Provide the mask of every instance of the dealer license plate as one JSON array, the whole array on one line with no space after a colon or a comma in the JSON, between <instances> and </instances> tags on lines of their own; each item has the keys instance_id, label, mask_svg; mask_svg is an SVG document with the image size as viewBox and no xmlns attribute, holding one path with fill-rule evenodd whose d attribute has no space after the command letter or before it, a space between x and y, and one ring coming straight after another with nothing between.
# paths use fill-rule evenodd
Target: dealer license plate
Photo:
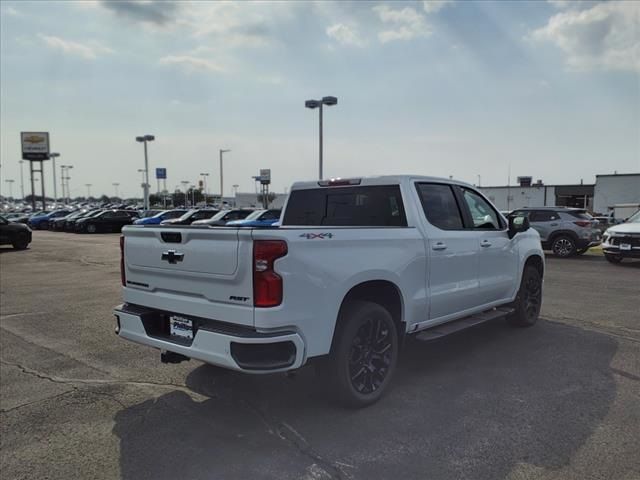
<instances>
[{"instance_id":1,"label":"dealer license plate","mask_svg":"<svg viewBox=\"0 0 640 480\"><path fill-rule=\"evenodd\" d=\"M177 316L171 315L169 321L170 319L170 335L176 337L183 339L192 340L193 338L193 324L192 320Z\"/></svg>"},{"instance_id":2,"label":"dealer license plate","mask_svg":"<svg viewBox=\"0 0 640 480\"><path fill-rule=\"evenodd\" d=\"M620 250L630 251L631 249L631 244L623 243L621 243L620 246Z\"/></svg>"}]
</instances>

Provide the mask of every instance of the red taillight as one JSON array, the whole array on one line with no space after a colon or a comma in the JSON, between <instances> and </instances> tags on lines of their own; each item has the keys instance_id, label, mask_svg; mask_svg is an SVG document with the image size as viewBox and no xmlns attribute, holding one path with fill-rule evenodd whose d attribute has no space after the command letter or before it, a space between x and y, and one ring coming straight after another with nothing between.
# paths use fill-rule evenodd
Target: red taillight
<instances>
[{"instance_id":1,"label":"red taillight","mask_svg":"<svg viewBox=\"0 0 640 480\"><path fill-rule=\"evenodd\" d=\"M125 272L124 253L125 242L124 241L124 236L120 236L120 264L121 280L122 286L126 286L126 276Z\"/></svg>"},{"instance_id":2,"label":"red taillight","mask_svg":"<svg viewBox=\"0 0 640 480\"><path fill-rule=\"evenodd\" d=\"M574 221L573 223L581 227L587 227L591 226L591 222L589 221Z\"/></svg>"},{"instance_id":3,"label":"red taillight","mask_svg":"<svg viewBox=\"0 0 640 480\"><path fill-rule=\"evenodd\" d=\"M281 304L283 295L283 284L282 279L274 270L274 264L275 260L286 255L288 250L286 242L278 240L256 240L254 244L253 266L254 302L254 307L273 307Z\"/></svg>"}]
</instances>

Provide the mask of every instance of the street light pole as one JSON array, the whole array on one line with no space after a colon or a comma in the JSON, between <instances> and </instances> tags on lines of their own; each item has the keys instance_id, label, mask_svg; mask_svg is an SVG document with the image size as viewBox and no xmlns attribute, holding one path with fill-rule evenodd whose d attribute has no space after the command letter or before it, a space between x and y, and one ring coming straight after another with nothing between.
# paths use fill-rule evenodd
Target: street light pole
<instances>
[{"instance_id":1,"label":"street light pole","mask_svg":"<svg viewBox=\"0 0 640 480\"><path fill-rule=\"evenodd\" d=\"M237 202L237 191L239 187L239 185L237 184L233 184L235 185L232 185L234 196L234 207L236 206Z\"/></svg>"},{"instance_id":2,"label":"street light pole","mask_svg":"<svg viewBox=\"0 0 640 480\"><path fill-rule=\"evenodd\" d=\"M323 105L332 106L337 105L338 101L337 97L330 96L326 96L319 100L309 100L305 101L305 107L311 109L319 108L319 179L322 180L323 178Z\"/></svg>"},{"instance_id":3,"label":"street light pole","mask_svg":"<svg viewBox=\"0 0 640 480\"><path fill-rule=\"evenodd\" d=\"M155 140L155 136L147 134L143 136L137 136L135 141L139 142L144 143L144 157L145 161L144 176L144 182L143 193L144 197L143 202L143 206L144 210L149 210L149 187L148 164L148 158L147 143Z\"/></svg>"},{"instance_id":4,"label":"street light pole","mask_svg":"<svg viewBox=\"0 0 640 480\"><path fill-rule=\"evenodd\" d=\"M209 175L209 173L200 173L200 174L203 178L203 187L204 197L205 207L207 204L207 178Z\"/></svg>"},{"instance_id":5,"label":"street light pole","mask_svg":"<svg viewBox=\"0 0 640 480\"><path fill-rule=\"evenodd\" d=\"M57 195L56 174L56 166L55 162L56 158L60 156L60 153L55 152L51 152L48 156L52 159L53 173L53 180L54 202L54 208L57 202Z\"/></svg>"},{"instance_id":6,"label":"street light pole","mask_svg":"<svg viewBox=\"0 0 640 480\"><path fill-rule=\"evenodd\" d=\"M116 182L112 183L112 184L115 188L115 196L118 200L119 199L118 190L118 188L120 184Z\"/></svg>"},{"instance_id":7,"label":"street light pole","mask_svg":"<svg viewBox=\"0 0 640 480\"><path fill-rule=\"evenodd\" d=\"M92 184L87 183L89 184L85 184L85 185L87 188L87 201L91 196L90 189L92 185Z\"/></svg>"},{"instance_id":8,"label":"street light pole","mask_svg":"<svg viewBox=\"0 0 640 480\"><path fill-rule=\"evenodd\" d=\"M62 184L63 196L65 204L68 204L70 200L70 193L69 182L70 178L69 174L69 170L74 167L71 165L61 165L62 174ZM66 195L65 192L65 187L66 189Z\"/></svg>"},{"instance_id":9,"label":"street light pole","mask_svg":"<svg viewBox=\"0 0 640 480\"><path fill-rule=\"evenodd\" d=\"M14 182L14 180L12 179L6 179L5 182L8 183L9 187L9 198L11 198L13 202L13 198L12 186Z\"/></svg>"},{"instance_id":10,"label":"street light pole","mask_svg":"<svg viewBox=\"0 0 640 480\"><path fill-rule=\"evenodd\" d=\"M222 208L223 202L224 193L223 186L223 153L229 152L232 150L226 149L220 149L219 151L220 163L220 205Z\"/></svg>"},{"instance_id":11,"label":"street light pole","mask_svg":"<svg viewBox=\"0 0 640 480\"><path fill-rule=\"evenodd\" d=\"M182 181L180 182L182 185L184 190L184 194L185 208L189 207L188 206L188 194L187 187L189 183L189 181Z\"/></svg>"},{"instance_id":12,"label":"street light pole","mask_svg":"<svg viewBox=\"0 0 640 480\"><path fill-rule=\"evenodd\" d=\"M20 168L20 178L21 184L20 182L21 188L21 198L24 202L24 187L23 168L24 160L19 160Z\"/></svg>"}]
</instances>

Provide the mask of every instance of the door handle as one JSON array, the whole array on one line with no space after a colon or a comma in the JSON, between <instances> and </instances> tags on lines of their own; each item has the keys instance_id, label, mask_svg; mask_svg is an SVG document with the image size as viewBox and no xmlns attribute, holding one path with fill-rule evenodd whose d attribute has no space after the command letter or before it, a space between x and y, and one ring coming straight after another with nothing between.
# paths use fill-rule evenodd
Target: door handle
<instances>
[{"instance_id":1,"label":"door handle","mask_svg":"<svg viewBox=\"0 0 640 480\"><path fill-rule=\"evenodd\" d=\"M484 240L480 243L481 247L490 247L492 244L488 240Z\"/></svg>"},{"instance_id":2,"label":"door handle","mask_svg":"<svg viewBox=\"0 0 640 480\"><path fill-rule=\"evenodd\" d=\"M558 223L551 223L550 226L558 226Z\"/></svg>"},{"instance_id":3,"label":"door handle","mask_svg":"<svg viewBox=\"0 0 640 480\"><path fill-rule=\"evenodd\" d=\"M432 246L432 249L435 250L445 250L447 247L445 243L441 242L438 242Z\"/></svg>"}]
</instances>

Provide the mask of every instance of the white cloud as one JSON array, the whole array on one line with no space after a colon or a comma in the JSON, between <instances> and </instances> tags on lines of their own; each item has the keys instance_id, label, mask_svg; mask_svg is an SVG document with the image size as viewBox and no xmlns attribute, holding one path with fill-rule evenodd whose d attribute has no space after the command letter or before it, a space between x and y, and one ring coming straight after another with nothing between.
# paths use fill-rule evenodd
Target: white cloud
<instances>
[{"instance_id":1,"label":"white cloud","mask_svg":"<svg viewBox=\"0 0 640 480\"><path fill-rule=\"evenodd\" d=\"M453 0L423 0L423 7L426 13L436 13L448 4L453 3Z\"/></svg>"},{"instance_id":2,"label":"white cloud","mask_svg":"<svg viewBox=\"0 0 640 480\"><path fill-rule=\"evenodd\" d=\"M391 29L384 30L378 33L379 40L383 43L398 40L407 40L421 36L427 36L432 33L423 15L417 12L414 8L408 7L401 9L393 9L386 5L379 5L372 8L382 22L389 25L394 25Z\"/></svg>"},{"instance_id":3,"label":"white cloud","mask_svg":"<svg viewBox=\"0 0 640 480\"><path fill-rule=\"evenodd\" d=\"M349 26L342 23L337 23L326 28L326 33L328 36L342 45L359 47L363 47L367 44L355 27Z\"/></svg>"},{"instance_id":4,"label":"white cloud","mask_svg":"<svg viewBox=\"0 0 640 480\"><path fill-rule=\"evenodd\" d=\"M22 13L13 7L12 6L8 6L8 7L4 9L4 13L5 13L10 16L22 16Z\"/></svg>"},{"instance_id":5,"label":"white cloud","mask_svg":"<svg viewBox=\"0 0 640 480\"><path fill-rule=\"evenodd\" d=\"M600 69L605 70L640 71L640 3L611 1L594 5L584 10L568 10L553 15L545 26L532 32L529 37L535 41L552 42L565 53L567 66L571 69L580 71Z\"/></svg>"},{"instance_id":6,"label":"white cloud","mask_svg":"<svg viewBox=\"0 0 640 480\"><path fill-rule=\"evenodd\" d=\"M176 66L184 68L187 72L200 71L205 71L223 73L227 71L226 68L208 59L186 55L168 55L159 59L159 64L167 66Z\"/></svg>"},{"instance_id":7,"label":"white cloud","mask_svg":"<svg viewBox=\"0 0 640 480\"><path fill-rule=\"evenodd\" d=\"M59 37L40 34L38 36L48 47L61 52L66 55L75 56L88 60L96 60L100 55L113 53L115 52L111 49L95 42L89 42L85 44L63 39Z\"/></svg>"}]
</instances>

